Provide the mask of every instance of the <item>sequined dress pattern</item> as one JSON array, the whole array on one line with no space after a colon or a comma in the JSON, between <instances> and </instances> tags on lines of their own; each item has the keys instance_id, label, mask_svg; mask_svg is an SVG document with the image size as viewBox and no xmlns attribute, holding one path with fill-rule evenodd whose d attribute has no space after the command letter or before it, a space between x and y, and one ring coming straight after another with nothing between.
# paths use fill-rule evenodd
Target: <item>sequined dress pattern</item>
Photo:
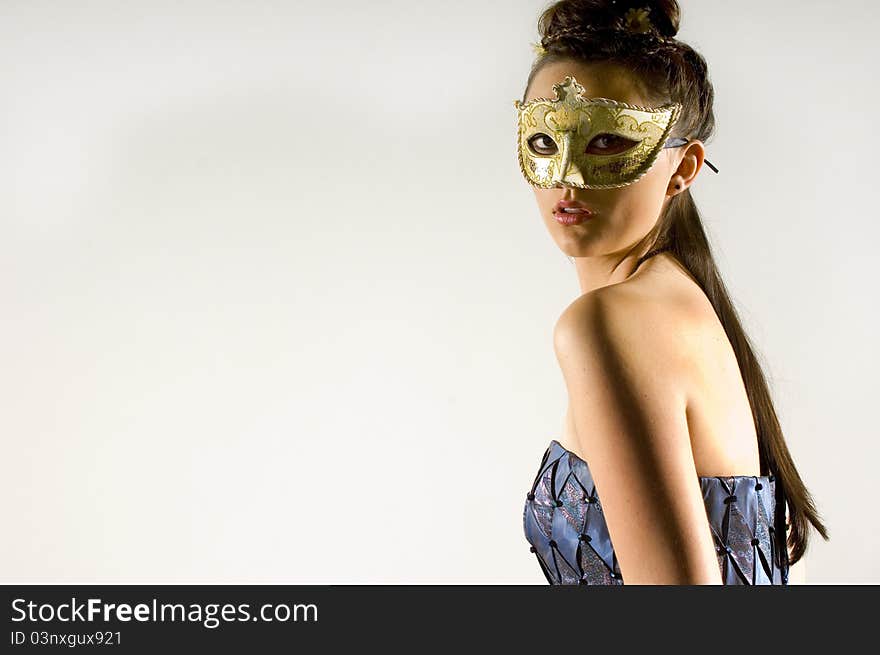
<instances>
[{"instance_id":1,"label":"sequined dress pattern","mask_svg":"<svg viewBox=\"0 0 880 655\"><path fill-rule=\"evenodd\" d=\"M531 488L527 494L523 514L523 526L525 535L547 581L552 585L624 585L600 502L587 462L553 439L546 450ZM724 585L787 585L789 569L785 551L784 499L778 494L774 475L759 476L724 476L699 478L722 578Z\"/></svg>"}]
</instances>

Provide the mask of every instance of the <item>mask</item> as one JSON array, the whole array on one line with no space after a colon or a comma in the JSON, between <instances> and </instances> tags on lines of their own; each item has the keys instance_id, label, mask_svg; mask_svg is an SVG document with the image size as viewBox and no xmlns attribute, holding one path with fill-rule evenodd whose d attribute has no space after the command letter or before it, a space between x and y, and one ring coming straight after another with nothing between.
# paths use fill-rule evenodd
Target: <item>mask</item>
<instances>
[{"instance_id":1,"label":"mask","mask_svg":"<svg viewBox=\"0 0 880 655\"><path fill-rule=\"evenodd\" d=\"M560 184L580 188L613 188L632 184L647 173L663 148L681 146L687 139L668 139L680 113L681 105L677 103L655 108L636 106L604 98L582 98L585 89L570 75L563 82L554 85L555 100L536 98L526 103L514 102L518 112L518 156L520 168L527 182L537 187L550 188ZM608 143L610 135L613 148L596 144ZM604 141L595 137L604 135Z\"/></svg>"}]
</instances>

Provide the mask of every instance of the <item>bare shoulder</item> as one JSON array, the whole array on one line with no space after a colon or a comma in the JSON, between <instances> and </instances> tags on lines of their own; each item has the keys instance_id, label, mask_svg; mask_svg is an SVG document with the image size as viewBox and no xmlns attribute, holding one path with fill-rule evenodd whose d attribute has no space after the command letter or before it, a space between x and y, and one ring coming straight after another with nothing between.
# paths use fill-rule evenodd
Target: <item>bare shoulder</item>
<instances>
[{"instance_id":1,"label":"bare shoulder","mask_svg":"<svg viewBox=\"0 0 880 655\"><path fill-rule=\"evenodd\" d=\"M693 357L690 333L700 328L687 301L673 301L673 293L658 294L656 290L640 285L620 283L600 288L580 296L562 312L553 330L554 349L569 394L569 410L576 419L580 414L582 424L571 430L575 443L588 457L598 438L625 430L632 436L643 435L635 439L641 449L653 450L652 441L665 433L686 437L687 406L693 377L691 371ZM690 455L689 439L675 445L681 456Z\"/></svg>"},{"instance_id":2,"label":"bare shoulder","mask_svg":"<svg viewBox=\"0 0 880 655\"><path fill-rule=\"evenodd\" d=\"M589 348L594 356L618 356L637 363L640 369L664 371L670 384L682 379L692 362L695 337L705 331L706 313L699 298L683 289L669 287L661 289L642 280L601 287L582 295L572 302L560 315L553 332L554 347L558 354L572 349Z\"/></svg>"},{"instance_id":3,"label":"bare shoulder","mask_svg":"<svg viewBox=\"0 0 880 655\"><path fill-rule=\"evenodd\" d=\"M568 392L575 445L589 464L624 577L629 584L660 583L667 584L720 582L717 561L699 485L687 422L687 385L682 374L689 364L688 331L699 328L690 299L674 278L657 276L603 287L580 296L565 309L554 328L554 346ZM650 542L658 547L645 551L644 544Z\"/></svg>"}]
</instances>

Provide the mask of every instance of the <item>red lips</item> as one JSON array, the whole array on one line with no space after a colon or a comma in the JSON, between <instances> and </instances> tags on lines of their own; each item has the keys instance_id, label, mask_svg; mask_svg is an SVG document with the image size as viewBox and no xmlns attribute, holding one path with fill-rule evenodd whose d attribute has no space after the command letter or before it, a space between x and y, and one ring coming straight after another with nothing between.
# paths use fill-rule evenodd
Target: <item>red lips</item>
<instances>
[{"instance_id":1,"label":"red lips","mask_svg":"<svg viewBox=\"0 0 880 655\"><path fill-rule=\"evenodd\" d=\"M574 200L561 200L555 205L553 215L556 221L561 224L566 226L577 225L589 219L594 214L584 203Z\"/></svg>"},{"instance_id":2,"label":"red lips","mask_svg":"<svg viewBox=\"0 0 880 655\"><path fill-rule=\"evenodd\" d=\"M554 213L561 213L563 209L580 209L585 211L589 213L592 213L587 206L583 203L579 201L573 200L561 200L557 202L554 208Z\"/></svg>"}]
</instances>

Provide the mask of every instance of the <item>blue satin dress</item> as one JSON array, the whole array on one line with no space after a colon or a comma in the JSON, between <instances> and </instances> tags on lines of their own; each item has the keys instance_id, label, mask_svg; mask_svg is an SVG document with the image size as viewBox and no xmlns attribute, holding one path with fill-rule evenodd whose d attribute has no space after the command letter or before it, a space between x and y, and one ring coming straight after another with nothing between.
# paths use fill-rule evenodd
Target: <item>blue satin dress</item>
<instances>
[{"instance_id":1,"label":"blue satin dress","mask_svg":"<svg viewBox=\"0 0 880 655\"><path fill-rule=\"evenodd\" d=\"M547 581L552 585L624 585L597 492L587 463L555 440L551 440L525 502L523 521L525 535ZM699 478L723 582L727 585L788 585L789 564L785 547L786 534L784 500L773 475L760 476L724 476Z\"/></svg>"}]
</instances>

